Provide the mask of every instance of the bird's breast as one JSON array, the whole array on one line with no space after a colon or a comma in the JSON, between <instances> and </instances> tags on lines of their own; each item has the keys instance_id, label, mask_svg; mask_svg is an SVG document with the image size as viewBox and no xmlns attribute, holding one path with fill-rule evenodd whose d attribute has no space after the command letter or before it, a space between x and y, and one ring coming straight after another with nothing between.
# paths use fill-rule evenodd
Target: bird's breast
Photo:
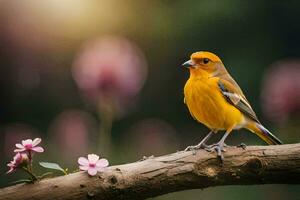
<instances>
[{"instance_id":1,"label":"bird's breast","mask_svg":"<svg viewBox=\"0 0 300 200\"><path fill-rule=\"evenodd\" d=\"M243 116L239 110L227 102L219 90L217 82L219 81L217 77L212 78L208 78L196 79L190 78L187 82L184 89L185 102L192 116L198 121L202 123L211 129L222 130L226 130L238 124L243 120Z\"/></svg>"}]
</instances>

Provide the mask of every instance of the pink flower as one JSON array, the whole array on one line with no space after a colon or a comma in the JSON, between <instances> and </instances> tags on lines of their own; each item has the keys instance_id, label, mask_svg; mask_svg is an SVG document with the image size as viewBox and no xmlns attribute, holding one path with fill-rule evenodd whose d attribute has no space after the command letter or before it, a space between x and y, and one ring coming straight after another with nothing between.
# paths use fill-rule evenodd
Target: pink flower
<instances>
[{"instance_id":1,"label":"pink flower","mask_svg":"<svg viewBox=\"0 0 300 200\"><path fill-rule=\"evenodd\" d=\"M262 107L264 112L269 119L275 122L279 123L283 123L292 118L298 119L297 118L300 108L300 81L299 77L300 73L300 59L284 59L273 64L268 72L265 77L261 97L262 95Z\"/></svg>"},{"instance_id":2,"label":"pink flower","mask_svg":"<svg viewBox=\"0 0 300 200\"><path fill-rule=\"evenodd\" d=\"M11 162L6 165L10 168L8 172L7 170L7 173L10 173L14 171L19 167L24 164L28 163L28 158L27 154L23 153L17 153L14 157L12 161L9 161Z\"/></svg>"},{"instance_id":3,"label":"pink flower","mask_svg":"<svg viewBox=\"0 0 300 200\"><path fill-rule=\"evenodd\" d=\"M88 100L98 106L99 104L103 107L112 107L116 111L122 111L127 108L127 105L130 105L135 97L141 89L145 81L147 73L147 67L145 58L141 50L133 43L127 39L121 37L107 36L89 42L85 45L75 61L73 67L73 76L77 84L87 99Z\"/></svg>"},{"instance_id":4,"label":"pink flower","mask_svg":"<svg viewBox=\"0 0 300 200\"><path fill-rule=\"evenodd\" d=\"M81 152L87 152L88 147L90 142L89 140L89 136L93 130L97 123L95 119L89 113L78 110L67 110L58 115L53 122L50 128L51 132L49 133L54 137L54 141L57 146L57 151L61 152L61 156L63 156L63 158L71 160L76 159L83 153Z\"/></svg>"},{"instance_id":5,"label":"pink flower","mask_svg":"<svg viewBox=\"0 0 300 200\"><path fill-rule=\"evenodd\" d=\"M109 164L108 160L106 159L99 159L99 156L94 154L88 154L88 158L82 157L81 156L78 160L80 170L87 171L90 176L93 176L97 174L97 172L102 172Z\"/></svg>"},{"instance_id":6,"label":"pink flower","mask_svg":"<svg viewBox=\"0 0 300 200\"><path fill-rule=\"evenodd\" d=\"M19 149L15 149L14 152L36 152L40 153L44 152L44 149L41 147L36 146L41 142L41 138L36 138L32 141L31 139L23 140L22 139L22 144L17 143L15 146Z\"/></svg>"}]
</instances>

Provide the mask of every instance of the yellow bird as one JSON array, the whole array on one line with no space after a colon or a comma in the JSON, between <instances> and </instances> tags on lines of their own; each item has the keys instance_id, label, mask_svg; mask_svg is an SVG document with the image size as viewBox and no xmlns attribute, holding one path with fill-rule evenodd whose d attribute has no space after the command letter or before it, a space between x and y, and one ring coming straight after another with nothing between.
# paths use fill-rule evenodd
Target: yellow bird
<instances>
[{"instance_id":1,"label":"yellow bird","mask_svg":"<svg viewBox=\"0 0 300 200\"><path fill-rule=\"evenodd\" d=\"M282 144L282 142L263 126L259 121L256 115L242 91L238 85L227 71L220 58L216 55L210 52L201 51L192 54L189 60L182 65L189 68L190 76L184 87L184 101L194 119L208 127L211 131L197 146L189 146L184 150L193 150L202 148L210 151L212 150L216 150L219 156L223 158L222 152L224 151L225 141L226 137L234 130L242 128L245 128L251 131L257 135L267 143L271 145ZM227 131L218 143L209 146L205 144L211 136L215 133L223 130Z\"/></svg>"}]
</instances>

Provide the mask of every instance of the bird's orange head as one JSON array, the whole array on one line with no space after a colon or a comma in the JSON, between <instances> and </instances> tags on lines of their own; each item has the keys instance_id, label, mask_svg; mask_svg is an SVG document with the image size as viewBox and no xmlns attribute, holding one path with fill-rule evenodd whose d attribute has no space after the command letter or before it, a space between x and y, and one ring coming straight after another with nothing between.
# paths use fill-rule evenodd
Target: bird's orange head
<instances>
[{"instance_id":1,"label":"bird's orange head","mask_svg":"<svg viewBox=\"0 0 300 200\"><path fill-rule=\"evenodd\" d=\"M213 53L205 51L194 52L190 57L190 60L187 61L182 65L190 69L191 73L196 73L199 71L203 71L203 70L210 74L215 72L221 67L223 67L223 64L221 60L218 56Z\"/></svg>"}]
</instances>

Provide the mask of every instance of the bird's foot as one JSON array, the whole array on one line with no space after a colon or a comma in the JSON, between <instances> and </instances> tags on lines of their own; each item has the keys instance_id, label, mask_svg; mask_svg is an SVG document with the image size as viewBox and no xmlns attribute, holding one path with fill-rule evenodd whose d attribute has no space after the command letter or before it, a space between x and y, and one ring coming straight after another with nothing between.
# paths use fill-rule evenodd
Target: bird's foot
<instances>
[{"instance_id":1,"label":"bird's foot","mask_svg":"<svg viewBox=\"0 0 300 200\"><path fill-rule=\"evenodd\" d=\"M214 144L208 145L205 147L209 150L207 151L213 151L209 149L212 148L216 146L220 146L222 144L218 143L216 143ZM222 146L223 146L223 151L227 151L225 150L224 149L224 148L229 147L231 146L229 145L228 145L225 143L224 142Z\"/></svg>"},{"instance_id":2,"label":"bird's foot","mask_svg":"<svg viewBox=\"0 0 300 200\"><path fill-rule=\"evenodd\" d=\"M194 146L190 146L186 147L184 151L193 151L194 155L196 152L196 150L202 149L206 149L208 146L207 145L203 143L199 143L199 144Z\"/></svg>"},{"instance_id":3,"label":"bird's foot","mask_svg":"<svg viewBox=\"0 0 300 200\"><path fill-rule=\"evenodd\" d=\"M229 146L223 143L217 143L212 145L211 145L206 148L205 149L209 152L216 151L217 153L218 158L219 158L223 161L224 159L223 152L225 152L227 151L223 148Z\"/></svg>"},{"instance_id":4,"label":"bird's foot","mask_svg":"<svg viewBox=\"0 0 300 200\"><path fill-rule=\"evenodd\" d=\"M241 148L244 150L246 149L247 145L244 143L242 143L236 147Z\"/></svg>"}]
</instances>

